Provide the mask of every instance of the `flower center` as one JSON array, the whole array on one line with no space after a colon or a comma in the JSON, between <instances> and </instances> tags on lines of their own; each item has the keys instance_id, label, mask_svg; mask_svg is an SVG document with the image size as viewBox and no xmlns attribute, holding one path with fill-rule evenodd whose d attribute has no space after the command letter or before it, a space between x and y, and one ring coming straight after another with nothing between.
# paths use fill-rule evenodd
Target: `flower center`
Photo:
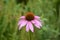
<instances>
[{"instance_id":1,"label":"flower center","mask_svg":"<svg viewBox=\"0 0 60 40\"><path fill-rule=\"evenodd\" d=\"M34 14L30 12L29 11L25 17L27 21L30 21L34 19Z\"/></svg>"}]
</instances>

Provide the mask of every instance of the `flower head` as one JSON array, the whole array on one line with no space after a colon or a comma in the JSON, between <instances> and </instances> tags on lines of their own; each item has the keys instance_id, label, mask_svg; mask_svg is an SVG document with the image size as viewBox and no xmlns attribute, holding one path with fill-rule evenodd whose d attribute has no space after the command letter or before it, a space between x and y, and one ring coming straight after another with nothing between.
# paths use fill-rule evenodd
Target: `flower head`
<instances>
[{"instance_id":1,"label":"flower head","mask_svg":"<svg viewBox=\"0 0 60 40\"><path fill-rule=\"evenodd\" d=\"M18 21L19 29L20 31L22 27L26 26L26 31L28 32L30 29L33 33L34 32L34 28L33 25L37 26L36 27L40 29L42 25L41 21L39 16L35 16L32 12L28 12L25 16L21 16L19 22Z\"/></svg>"}]
</instances>

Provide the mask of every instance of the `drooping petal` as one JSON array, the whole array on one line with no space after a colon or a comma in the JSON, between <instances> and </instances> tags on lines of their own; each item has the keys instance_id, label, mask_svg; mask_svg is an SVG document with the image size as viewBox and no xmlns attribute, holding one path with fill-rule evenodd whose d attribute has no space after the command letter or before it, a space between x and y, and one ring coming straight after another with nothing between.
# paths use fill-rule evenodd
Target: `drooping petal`
<instances>
[{"instance_id":1,"label":"drooping petal","mask_svg":"<svg viewBox=\"0 0 60 40\"><path fill-rule=\"evenodd\" d=\"M18 27L20 25L22 20L21 19L18 23Z\"/></svg>"},{"instance_id":2,"label":"drooping petal","mask_svg":"<svg viewBox=\"0 0 60 40\"><path fill-rule=\"evenodd\" d=\"M36 27L40 29L40 26L38 25L37 24L34 20L32 21L31 21Z\"/></svg>"},{"instance_id":3,"label":"drooping petal","mask_svg":"<svg viewBox=\"0 0 60 40\"><path fill-rule=\"evenodd\" d=\"M35 16L34 15L35 19L40 19L40 17L39 16Z\"/></svg>"},{"instance_id":4,"label":"drooping petal","mask_svg":"<svg viewBox=\"0 0 60 40\"><path fill-rule=\"evenodd\" d=\"M21 21L20 25L19 26L19 30L28 23L26 22L28 21Z\"/></svg>"},{"instance_id":5,"label":"drooping petal","mask_svg":"<svg viewBox=\"0 0 60 40\"><path fill-rule=\"evenodd\" d=\"M37 20L32 20L31 22L38 28L40 28L42 26L40 22Z\"/></svg>"},{"instance_id":6,"label":"drooping petal","mask_svg":"<svg viewBox=\"0 0 60 40\"><path fill-rule=\"evenodd\" d=\"M33 24L38 28L40 29L40 26L38 25L36 24L38 23Z\"/></svg>"},{"instance_id":7,"label":"drooping petal","mask_svg":"<svg viewBox=\"0 0 60 40\"><path fill-rule=\"evenodd\" d=\"M27 23L26 28L27 33L29 30L29 25Z\"/></svg>"},{"instance_id":8,"label":"drooping petal","mask_svg":"<svg viewBox=\"0 0 60 40\"><path fill-rule=\"evenodd\" d=\"M19 20L18 25L19 27L19 25L26 20L22 19L20 20Z\"/></svg>"},{"instance_id":9,"label":"drooping petal","mask_svg":"<svg viewBox=\"0 0 60 40\"><path fill-rule=\"evenodd\" d=\"M33 24L36 23L34 20L31 21Z\"/></svg>"},{"instance_id":10,"label":"drooping petal","mask_svg":"<svg viewBox=\"0 0 60 40\"><path fill-rule=\"evenodd\" d=\"M24 19L25 19L25 16L22 16L19 18Z\"/></svg>"},{"instance_id":11,"label":"drooping petal","mask_svg":"<svg viewBox=\"0 0 60 40\"><path fill-rule=\"evenodd\" d=\"M31 22L28 22L29 29L33 32L34 32L34 30L33 26Z\"/></svg>"},{"instance_id":12,"label":"drooping petal","mask_svg":"<svg viewBox=\"0 0 60 40\"><path fill-rule=\"evenodd\" d=\"M42 24L39 20L35 20L35 23L40 26L42 26Z\"/></svg>"}]
</instances>

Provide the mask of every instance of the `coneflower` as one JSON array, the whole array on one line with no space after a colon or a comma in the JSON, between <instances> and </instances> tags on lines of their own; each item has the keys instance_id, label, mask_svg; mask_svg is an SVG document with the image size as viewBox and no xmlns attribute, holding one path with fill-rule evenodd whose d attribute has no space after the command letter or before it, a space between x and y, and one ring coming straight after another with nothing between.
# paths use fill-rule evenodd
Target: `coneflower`
<instances>
[{"instance_id":1,"label":"coneflower","mask_svg":"<svg viewBox=\"0 0 60 40\"><path fill-rule=\"evenodd\" d=\"M26 26L26 31L28 32L30 29L33 33L34 32L34 28L33 25L34 25L38 28L40 29L42 25L41 21L39 16L35 16L32 12L28 12L28 14L27 12L25 16L21 16L19 22L18 21L19 30L23 29L21 28L25 26Z\"/></svg>"}]
</instances>

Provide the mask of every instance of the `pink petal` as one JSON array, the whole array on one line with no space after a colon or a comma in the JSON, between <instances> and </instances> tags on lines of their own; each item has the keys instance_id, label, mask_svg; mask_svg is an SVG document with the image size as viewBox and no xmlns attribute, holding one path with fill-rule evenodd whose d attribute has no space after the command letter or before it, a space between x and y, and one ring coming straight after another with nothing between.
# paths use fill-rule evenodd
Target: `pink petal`
<instances>
[{"instance_id":1,"label":"pink petal","mask_svg":"<svg viewBox=\"0 0 60 40\"><path fill-rule=\"evenodd\" d=\"M29 27L27 23L26 28L27 33L29 31Z\"/></svg>"},{"instance_id":2,"label":"pink petal","mask_svg":"<svg viewBox=\"0 0 60 40\"><path fill-rule=\"evenodd\" d=\"M39 16L35 16L36 19L40 19L40 17Z\"/></svg>"},{"instance_id":3,"label":"pink petal","mask_svg":"<svg viewBox=\"0 0 60 40\"><path fill-rule=\"evenodd\" d=\"M25 19L25 16L21 16L20 18Z\"/></svg>"},{"instance_id":4,"label":"pink petal","mask_svg":"<svg viewBox=\"0 0 60 40\"><path fill-rule=\"evenodd\" d=\"M28 21L21 21L19 26L19 30L28 23L26 22Z\"/></svg>"},{"instance_id":5,"label":"pink petal","mask_svg":"<svg viewBox=\"0 0 60 40\"><path fill-rule=\"evenodd\" d=\"M42 23L40 21L36 20L35 19L35 23L38 25L42 26Z\"/></svg>"},{"instance_id":6,"label":"pink petal","mask_svg":"<svg viewBox=\"0 0 60 40\"><path fill-rule=\"evenodd\" d=\"M29 29L33 32L34 32L34 30L33 26L31 22L28 22Z\"/></svg>"},{"instance_id":7,"label":"pink petal","mask_svg":"<svg viewBox=\"0 0 60 40\"><path fill-rule=\"evenodd\" d=\"M18 25L20 25L22 20L21 19L18 23Z\"/></svg>"},{"instance_id":8,"label":"pink petal","mask_svg":"<svg viewBox=\"0 0 60 40\"><path fill-rule=\"evenodd\" d=\"M18 22L18 26L19 25L26 20L22 19Z\"/></svg>"},{"instance_id":9,"label":"pink petal","mask_svg":"<svg viewBox=\"0 0 60 40\"><path fill-rule=\"evenodd\" d=\"M40 22L37 20L32 20L34 21L30 21L38 28L40 28L42 26Z\"/></svg>"},{"instance_id":10,"label":"pink petal","mask_svg":"<svg viewBox=\"0 0 60 40\"><path fill-rule=\"evenodd\" d=\"M36 23L34 20L31 21L33 24Z\"/></svg>"},{"instance_id":11,"label":"pink petal","mask_svg":"<svg viewBox=\"0 0 60 40\"><path fill-rule=\"evenodd\" d=\"M38 25L36 24L38 23L33 24L38 28L40 29L40 26Z\"/></svg>"}]
</instances>

